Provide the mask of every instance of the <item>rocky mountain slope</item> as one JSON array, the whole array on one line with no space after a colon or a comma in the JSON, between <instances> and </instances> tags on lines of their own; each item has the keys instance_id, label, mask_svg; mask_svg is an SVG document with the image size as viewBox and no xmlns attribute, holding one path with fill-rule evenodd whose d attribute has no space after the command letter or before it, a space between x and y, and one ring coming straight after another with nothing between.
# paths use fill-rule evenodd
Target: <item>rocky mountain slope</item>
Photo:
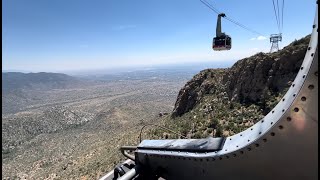
<instances>
[{"instance_id":1,"label":"rocky mountain slope","mask_svg":"<svg viewBox=\"0 0 320 180\"><path fill-rule=\"evenodd\" d=\"M309 35L301 39L293 42L278 52L272 53L259 53L247 58L242 59L236 62L231 68L223 69L207 69L202 71L193 77L179 92L171 117L166 117L163 124L175 130L186 136L193 137L205 137L209 135L216 136L228 136L241 131L252 125L270 111L276 104L290 86L301 66L311 36ZM163 136L163 132L156 130L156 135Z\"/></svg>"},{"instance_id":2,"label":"rocky mountain slope","mask_svg":"<svg viewBox=\"0 0 320 180\"><path fill-rule=\"evenodd\" d=\"M46 109L44 112L38 113L27 114L23 116L17 116L13 118L9 119L4 118L2 121L2 155L4 156L15 149L18 146L24 142L44 133L55 133L64 130L74 128L85 123L90 121L94 118L94 114L84 113L78 110L63 106L57 106Z\"/></svg>"}]
</instances>

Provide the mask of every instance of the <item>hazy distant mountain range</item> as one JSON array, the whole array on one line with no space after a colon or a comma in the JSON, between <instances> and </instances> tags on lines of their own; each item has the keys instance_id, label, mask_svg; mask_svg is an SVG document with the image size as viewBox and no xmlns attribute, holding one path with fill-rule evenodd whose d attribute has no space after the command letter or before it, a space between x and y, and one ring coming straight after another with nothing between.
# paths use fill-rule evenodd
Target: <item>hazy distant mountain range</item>
<instances>
[{"instance_id":1,"label":"hazy distant mountain range","mask_svg":"<svg viewBox=\"0 0 320 180\"><path fill-rule=\"evenodd\" d=\"M24 109L25 108L42 99L40 95L45 92L48 92L57 89L68 89L75 88L87 85L93 84L93 82L88 81L75 77L70 76L65 74L57 73L47 73L43 72L39 73L32 73L10 72L2 73L2 115L9 113L14 113Z\"/></svg>"},{"instance_id":2,"label":"hazy distant mountain range","mask_svg":"<svg viewBox=\"0 0 320 180\"><path fill-rule=\"evenodd\" d=\"M39 73L32 73L10 72L5 72L7 73L2 73L2 89L3 93L8 93L16 90L27 89L36 89L40 90L57 89L70 87L75 85L81 83L81 80L78 78L72 77L65 74L55 73L47 73L43 72Z\"/></svg>"}]
</instances>

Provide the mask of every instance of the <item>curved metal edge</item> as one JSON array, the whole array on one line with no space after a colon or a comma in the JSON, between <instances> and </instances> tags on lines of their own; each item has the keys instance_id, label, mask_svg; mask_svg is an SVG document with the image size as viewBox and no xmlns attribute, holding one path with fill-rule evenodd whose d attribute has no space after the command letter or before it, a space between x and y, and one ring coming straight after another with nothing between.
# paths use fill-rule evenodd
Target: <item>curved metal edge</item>
<instances>
[{"instance_id":1,"label":"curved metal edge","mask_svg":"<svg viewBox=\"0 0 320 180\"><path fill-rule=\"evenodd\" d=\"M126 157L134 161L135 161L135 156L134 155L130 155L130 154L126 152L127 150L134 151L138 148L135 146L122 146L120 149L121 153Z\"/></svg>"},{"instance_id":2,"label":"curved metal edge","mask_svg":"<svg viewBox=\"0 0 320 180\"><path fill-rule=\"evenodd\" d=\"M105 175L98 180L112 180L114 176L114 170L110 171ZM134 161L130 160L132 159L128 159L121 164L134 164Z\"/></svg>"}]
</instances>

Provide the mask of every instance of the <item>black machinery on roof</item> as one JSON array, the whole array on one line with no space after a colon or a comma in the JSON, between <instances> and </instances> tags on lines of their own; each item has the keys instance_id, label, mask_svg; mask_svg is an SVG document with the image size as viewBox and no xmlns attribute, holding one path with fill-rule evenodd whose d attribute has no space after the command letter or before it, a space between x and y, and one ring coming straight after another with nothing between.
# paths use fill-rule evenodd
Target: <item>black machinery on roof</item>
<instances>
[{"instance_id":1,"label":"black machinery on roof","mask_svg":"<svg viewBox=\"0 0 320 180\"><path fill-rule=\"evenodd\" d=\"M212 46L213 50L217 51L226 50L230 50L231 48L231 37L222 32L221 31L221 17L225 17L225 14L223 13L222 13L218 14L218 16L216 30L216 37L213 38L213 41Z\"/></svg>"}]
</instances>

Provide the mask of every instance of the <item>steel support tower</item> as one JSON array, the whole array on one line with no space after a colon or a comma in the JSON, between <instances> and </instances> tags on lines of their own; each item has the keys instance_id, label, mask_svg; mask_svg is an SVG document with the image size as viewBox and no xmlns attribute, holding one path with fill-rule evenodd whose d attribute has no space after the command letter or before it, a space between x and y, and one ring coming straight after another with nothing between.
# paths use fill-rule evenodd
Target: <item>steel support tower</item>
<instances>
[{"instance_id":1,"label":"steel support tower","mask_svg":"<svg viewBox=\"0 0 320 180\"><path fill-rule=\"evenodd\" d=\"M281 41L282 41L282 34L271 34L270 37L270 43L272 43L270 51L271 52L269 53L276 52L280 49L279 48L278 42Z\"/></svg>"}]
</instances>

